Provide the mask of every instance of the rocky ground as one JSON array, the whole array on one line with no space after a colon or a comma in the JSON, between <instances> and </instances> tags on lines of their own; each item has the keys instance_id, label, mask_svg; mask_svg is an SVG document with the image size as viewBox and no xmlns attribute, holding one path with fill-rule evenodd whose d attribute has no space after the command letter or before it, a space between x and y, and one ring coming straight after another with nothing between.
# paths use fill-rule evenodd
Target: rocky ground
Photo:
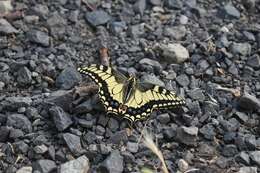
<instances>
[{"instance_id":1,"label":"rocky ground","mask_svg":"<svg viewBox=\"0 0 260 173\"><path fill-rule=\"evenodd\" d=\"M162 173L160 160L139 140L141 130L144 126L144 122L138 122L131 131L127 121L107 116L102 108L96 95L90 95L86 97L75 97L74 89L80 82L82 86L89 85L90 80L76 72L77 67L94 63L100 64L100 48L108 50L111 63L122 71L135 73L144 81L148 81L173 89L187 101L181 113L167 112L154 112L147 122L147 129L152 132L165 159L169 172L216 173L260 173L260 159L260 49L260 0L217 1L211 0L139 0L104 1L98 0L34 0L12 1L0 1L0 162L0 172L36 173L67 172L79 171L119 173L124 172L137 172L146 167Z\"/></svg>"}]
</instances>

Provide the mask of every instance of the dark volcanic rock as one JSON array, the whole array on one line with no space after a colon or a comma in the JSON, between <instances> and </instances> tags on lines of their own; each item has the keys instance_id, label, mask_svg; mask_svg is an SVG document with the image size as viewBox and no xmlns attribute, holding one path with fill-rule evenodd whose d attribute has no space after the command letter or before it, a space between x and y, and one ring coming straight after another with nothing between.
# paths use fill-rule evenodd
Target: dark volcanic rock
<instances>
[{"instance_id":1,"label":"dark volcanic rock","mask_svg":"<svg viewBox=\"0 0 260 173\"><path fill-rule=\"evenodd\" d=\"M22 67L18 72L17 81L19 85L24 86L31 84L32 78L32 74L30 70L26 67Z\"/></svg>"},{"instance_id":2,"label":"dark volcanic rock","mask_svg":"<svg viewBox=\"0 0 260 173\"><path fill-rule=\"evenodd\" d=\"M250 67L252 67L256 69L260 69L260 59L259 55L256 54L248 58L247 63Z\"/></svg>"},{"instance_id":3,"label":"dark volcanic rock","mask_svg":"<svg viewBox=\"0 0 260 173\"><path fill-rule=\"evenodd\" d=\"M143 15L144 11L146 8L146 0L140 0L136 1L136 2L133 7L133 8L135 12L140 14Z\"/></svg>"},{"instance_id":4,"label":"dark volcanic rock","mask_svg":"<svg viewBox=\"0 0 260 173\"><path fill-rule=\"evenodd\" d=\"M82 153L83 149L82 149L80 137L73 134L68 133L64 133L66 134L63 134L63 138L71 152L75 155L78 155Z\"/></svg>"},{"instance_id":5,"label":"dark volcanic rock","mask_svg":"<svg viewBox=\"0 0 260 173\"><path fill-rule=\"evenodd\" d=\"M47 46L46 47L50 45L50 39L48 34L44 32L37 30L31 30L27 32L27 37L31 42L39 44L43 46Z\"/></svg>"},{"instance_id":6,"label":"dark volcanic rock","mask_svg":"<svg viewBox=\"0 0 260 173\"><path fill-rule=\"evenodd\" d=\"M123 162L123 158L118 150L114 150L116 151L112 151L110 155L106 158L100 166L99 169L101 172L116 173L122 173L124 168Z\"/></svg>"},{"instance_id":7,"label":"dark volcanic rock","mask_svg":"<svg viewBox=\"0 0 260 173\"><path fill-rule=\"evenodd\" d=\"M259 167L260 165L260 151L252 151L254 152L250 152L250 157L254 163L258 165Z\"/></svg>"},{"instance_id":8,"label":"dark volcanic rock","mask_svg":"<svg viewBox=\"0 0 260 173\"><path fill-rule=\"evenodd\" d=\"M56 86L62 89L70 89L80 82L81 80L81 76L77 71L75 68L69 67L67 68L65 68L57 78L56 81Z\"/></svg>"},{"instance_id":9,"label":"dark volcanic rock","mask_svg":"<svg viewBox=\"0 0 260 173\"><path fill-rule=\"evenodd\" d=\"M0 33L3 34L9 34L18 33L19 31L12 26L8 21L2 18L0 20Z\"/></svg>"},{"instance_id":10,"label":"dark volcanic rock","mask_svg":"<svg viewBox=\"0 0 260 173\"><path fill-rule=\"evenodd\" d=\"M247 93L246 93L242 96L241 96L238 102L238 106L241 108L248 110L259 110L260 108L260 100L258 99L254 96Z\"/></svg>"},{"instance_id":11,"label":"dark volcanic rock","mask_svg":"<svg viewBox=\"0 0 260 173\"><path fill-rule=\"evenodd\" d=\"M176 138L182 143L188 145L196 145L197 143L198 128L196 127L187 127L183 126L177 129L177 136Z\"/></svg>"},{"instance_id":12,"label":"dark volcanic rock","mask_svg":"<svg viewBox=\"0 0 260 173\"><path fill-rule=\"evenodd\" d=\"M52 116L57 129L60 131L64 131L66 129L73 123L69 115L65 112L64 111L61 107L55 106L53 107L51 107L49 111L50 111L51 116Z\"/></svg>"},{"instance_id":13,"label":"dark volcanic rock","mask_svg":"<svg viewBox=\"0 0 260 173\"><path fill-rule=\"evenodd\" d=\"M9 128L5 126L1 126L0 129L0 142L6 142L8 139L10 131L10 128Z\"/></svg>"},{"instance_id":14,"label":"dark volcanic rock","mask_svg":"<svg viewBox=\"0 0 260 173\"><path fill-rule=\"evenodd\" d=\"M6 123L7 125L18 129L22 129L23 131L27 133L31 133L32 131L32 125L30 121L29 121L27 117L22 114L12 114L10 115L9 115L7 119L7 123Z\"/></svg>"},{"instance_id":15,"label":"dark volcanic rock","mask_svg":"<svg viewBox=\"0 0 260 173\"><path fill-rule=\"evenodd\" d=\"M50 173L55 170L57 166L56 165L54 161L50 160L39 160L35 162L34 162L32 166L33 166L33 170L36 170L41 172L42 173Z\"/></svg>"},{"instance_id":16,"label":"dark volcanic rock","mask_svg":"<svg viewBox=\"0 0 260 173\"><path fill-rule=\"evenodd\" d=\"M111 18L109 14L102 10L95 10L97 11L88 12L85 17L86 19L91 25L96 27L96 26L105 24L110 21Z\"/></svg>"},{"instance_id":17,"label":"dark volcanic rock","mask_svg":"<svg viewBox=\"0 0 260 173\"><path fill-rule=\"evenodd\" d=\"M233 145L232 144L224 146L222 153L225 157L231 157L235 156L238 152L238 150L236 146L237 145Z\"/></svg>"},{"instance_id":18,"label":"dark volcanic rock","mask_svg":"<svg viewBox=\"0 0 260 173\"><path fill-rule=\"evenodd\" d=\"M65 173L80 172L85 173L83 172L88 172L88 171L90 167L89 161L87 157L83 155L84 156L82 156L78 158L67 162L61 165L59 172L60 173Z\"/></svg>"},{"instance_id":19,"label":"dark volcanic rock","mask_svg":"<svg viewBox=\"0 0 260 173\"><path fill-rule=\"evenodd\" d=\"M224 17L230 18L234 18L239 19L240 17L240 13L237 9L237 7L236 9L232 3L229 3L224 6L222 11L221 12Z\"/></svg>"}]
</instances>

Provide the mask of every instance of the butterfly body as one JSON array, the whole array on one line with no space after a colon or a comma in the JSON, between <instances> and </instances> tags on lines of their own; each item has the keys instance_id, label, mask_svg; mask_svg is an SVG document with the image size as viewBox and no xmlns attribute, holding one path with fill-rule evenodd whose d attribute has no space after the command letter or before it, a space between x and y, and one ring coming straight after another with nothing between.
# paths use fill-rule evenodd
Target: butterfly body
<instances>
[{"instance_id":1,"label":"butterfly body","mask_svg":"<svg viewBox=\"0 0 260 173\"><path fill-rule=\"evenodd\" d=\"M164 88L159 86L149 84L148 87L141 86L140 82L133 76L131 76L128 78L119 72L110 67L99 65L92 65L88 67L78 68L78 72L88 75L99 87L99 96L105 107L108 113L112 113L129 120L133 122L140 120L146 119L154 109L169 109L185 104L184 100L176 95L175 93Z\"/></svg>"}]
</instances>

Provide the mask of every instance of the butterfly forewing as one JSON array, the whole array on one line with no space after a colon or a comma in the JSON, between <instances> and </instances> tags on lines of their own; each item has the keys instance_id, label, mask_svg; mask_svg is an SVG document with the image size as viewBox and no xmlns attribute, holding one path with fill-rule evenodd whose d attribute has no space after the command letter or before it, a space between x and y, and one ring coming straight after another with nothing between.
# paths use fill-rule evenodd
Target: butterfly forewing
<instances>
[{"instance_id":1,"label":"butterfly forewing","mask_svg":"<svg viewBox=\"0 0 260 173\"><path fill-rule=\"evenodd\" d=\"M92 65L89 67L79 68L78 71L89 76L92 80L94 80L97 85L98 83L99 89L99 96L103 103L107 111L113 113L118 114L118 108L120 104L122 101L122 97L123 83L119 83L116 77L113 73L113 69L105 66Z\"/></svg>"}]
</instances>

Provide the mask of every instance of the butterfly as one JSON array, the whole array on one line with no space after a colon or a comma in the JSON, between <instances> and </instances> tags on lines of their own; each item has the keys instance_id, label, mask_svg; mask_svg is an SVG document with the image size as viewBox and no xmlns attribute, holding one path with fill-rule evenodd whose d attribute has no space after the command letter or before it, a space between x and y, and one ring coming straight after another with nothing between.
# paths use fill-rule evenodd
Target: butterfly
<instances>
[{"instance_id":1,"label":"butterfly","mask_svg":"<svg viewBox=\"0 0 260 173\"><path fill-rule=\"evenodd\" d=\"M101 100L102 101L107 112L120 116L129 120L132 122L135 122L139 120L143 120L149 117L153 110L162 109L171 109L185 104L185 100L176 95L175 92L167 90L163 87L147 83L142 83L134 76L127 77L120 72L110 67L101 65L94 64L88 67L77 68L79 72L88 76L100 87L98 93Z\"/></svg>"}]
</instances>

